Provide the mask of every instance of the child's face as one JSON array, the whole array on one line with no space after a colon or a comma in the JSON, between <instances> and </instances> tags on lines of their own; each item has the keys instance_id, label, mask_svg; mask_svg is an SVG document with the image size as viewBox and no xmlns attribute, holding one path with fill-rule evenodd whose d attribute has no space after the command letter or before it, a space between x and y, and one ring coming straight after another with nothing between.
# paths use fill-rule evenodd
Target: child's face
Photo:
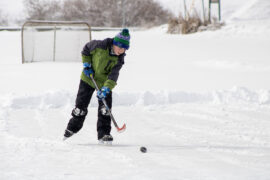
<instances>
[{"instance_id":1,"label":"child's face","mask_svg":"<svg viewBox=\"0 0 270 180\"><path fill-rule=\"evenodd\" d=\"M124 53L125 52L125 48L121 48L115 45L113 45L113 49L115 54L118 56Z\"/></svg>"}]
</instances>

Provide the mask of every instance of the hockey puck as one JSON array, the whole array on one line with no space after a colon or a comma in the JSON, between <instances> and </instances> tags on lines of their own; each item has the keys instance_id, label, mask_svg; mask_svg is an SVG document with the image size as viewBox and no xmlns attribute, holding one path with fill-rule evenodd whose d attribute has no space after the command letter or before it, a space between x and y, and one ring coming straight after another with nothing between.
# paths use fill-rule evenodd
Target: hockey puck
<instances>
[{"instance_id":1,"label":"hockey puck","mask_svg":"<svg viewBox=\"0 0 270 180\"><path fill-rule=\"evenodd\" d=\"M146 153L147 151L146 147L141 147L140 150L142 153Z\"/></svg>"}]
</instances>

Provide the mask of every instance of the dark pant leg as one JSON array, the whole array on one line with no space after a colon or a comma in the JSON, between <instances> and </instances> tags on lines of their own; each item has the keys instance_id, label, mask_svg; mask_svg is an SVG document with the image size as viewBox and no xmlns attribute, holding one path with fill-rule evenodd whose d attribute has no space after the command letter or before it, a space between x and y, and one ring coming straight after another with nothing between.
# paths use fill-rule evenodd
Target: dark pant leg
<instances>
[{"instance_id":1,"label":"dark pant leg","mask_svg":"<svg viewBox=\"0 0 270 180\"><path fill-rule=\"evenodd\" d=\"M101 110L104 106L103 102L99 100L98 103L99 103L98 112L97 130L98 134L98 139L102 138L105 135L109 135L111 131L111 119L109 115L110 114L104 115L101 112ZM111 109L112 105L112 93L110 93L105 99L110 109Z\"/></svg>"},{"instance_id":2,"label":"dark pant leg","mask_svg":"<svg viewBox=\"0 0 270 180\"><path fill-rule=\"evenodd\" d=\"M81 80L80 83L79 88L76 99L76 107L82 109L87 109L89 104L94 91L96 90L85 82Z\"/></svg>"},{"instance_id":3,"label":"dark pant leg","mask_svg":"<svg viewBox=\"0 0 270 180\"><path fill-rule=\"evenodd\" d=\"M67 127L68 130L74 132L72 133L77 133L82 127L86 116L88 111L87 110L89 104L93 93L96 90L82 80L80 82L79 88L76 99L76 106L72 111L71 116L72 114L72 118L70 119L68 124Z\"/></svg>"}]
</instances>

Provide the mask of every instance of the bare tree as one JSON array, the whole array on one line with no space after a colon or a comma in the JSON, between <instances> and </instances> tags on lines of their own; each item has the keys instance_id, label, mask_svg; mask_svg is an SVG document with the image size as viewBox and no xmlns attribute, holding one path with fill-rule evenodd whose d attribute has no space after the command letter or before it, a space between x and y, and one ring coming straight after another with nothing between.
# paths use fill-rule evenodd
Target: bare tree
<instances>
[{"instance_id":1,"label":"bare tree","mask_svg":"<svg viewBox=\"0 0 270 180\"><path fill-rule=\"evenodd\" d=\"M81 20L89 22L91 25L96 26L104 26L106 21L106 17L105 17L101 7L102 7L102 0L68 0L64 2L63 7L62 16L64 20Z\"/></svg>"},{"instance_id":2,"label":"bare tree","mask_svg":"<svg viewBox=\"0 0 270 180\"><path fill-rule=\"evenodd\" d=\"M80 21L86 21L93 26L102 26L119 27L123 25L123 20L125 20L124 24L127 26L151 26L163 24L167 22L171 14L167 11L163 9L160 5L152 0L65 0L62 4L58 1L42 0L25 0L25 5L30 19L49 20L57 20Z\"/></svg>"},{"instance_id":3,"label":"bare tree","mask_svg":"<svg viewBox=\"0 0 270 180\"><path fill-rule=\"evenodd\" d=\"M59 20L61 16L61 6L59 1L33 0L24 0L24 5L26 9L28 14L28 18L26 19L44 20Z\"/></svg>"},{"instance_id":4,"label":"bare tree","mask_svg":"<svg viewBox=\"0 0 270 180\"><path fill-rule=\"evenodd\" d=\"M88 22L93 26L120 26L121 22L120 11L121 11L119 7L122 4L119 4L120 0L109 0L111 1L105 0L68 0L64 2L63 9L63 19L68 20L83 20Z\"/></svg>"},{"instance_id":5,"label":"bare tree","mask_svg":"<svg viewBox=\"0 0 270 180\"><path fill-rule=\"evenodd\" d=\"M126 15L126 25L129 26L149 26L160 25L166 23L171 15L171 13L167 10L163 9L158 3L152 0L127 0L126 5L127 12Z\"/></svg>"},{"instance_id":6,"label":"bare tree","mask_svg":"<svg viewBox=\"0 0 270 180\"><path fill-rule=\"evenodd\" d=\"M8 25L8 21L7 20L4 16L0 8L0 26L7 26Z\"/></svg>"}]
</instances>

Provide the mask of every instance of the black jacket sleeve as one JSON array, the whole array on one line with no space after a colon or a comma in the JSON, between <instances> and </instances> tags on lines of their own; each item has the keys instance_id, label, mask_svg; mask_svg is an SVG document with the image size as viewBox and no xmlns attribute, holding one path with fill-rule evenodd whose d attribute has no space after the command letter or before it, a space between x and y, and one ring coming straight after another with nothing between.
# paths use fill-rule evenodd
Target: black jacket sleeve
<instances>
[{"instance_id":1,"label":"black jacket sleeve","mask_svg":"<svg viewBox=\"0 0 270 180\"><path fill-rule=\"evenodd\" d=\"M90 56L91 52L97 48L107 49L110 43L111 40L112 42L112 39L110 38L106 38L108 39L100 40L93 40L87 43L84 47L81 53L82 53L82 55L86 56Z\"/></svg>"}]
</instances>

